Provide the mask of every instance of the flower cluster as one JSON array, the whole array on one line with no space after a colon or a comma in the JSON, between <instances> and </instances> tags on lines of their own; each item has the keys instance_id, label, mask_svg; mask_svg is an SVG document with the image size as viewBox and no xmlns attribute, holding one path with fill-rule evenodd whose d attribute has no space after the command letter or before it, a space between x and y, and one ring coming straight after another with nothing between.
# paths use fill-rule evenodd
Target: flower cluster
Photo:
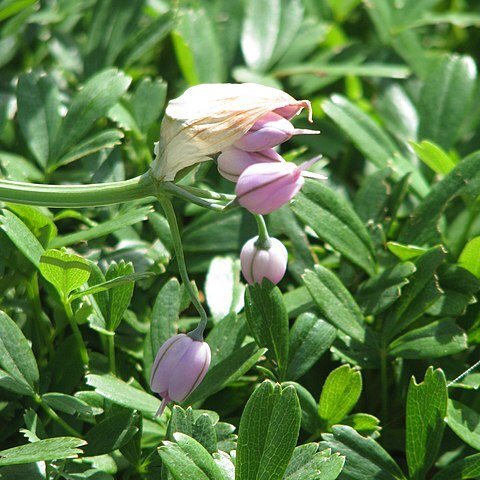
<instances>
[{"instance_id":1,"label":"flower cluster","mask_svg":"<svg viewBox=\"0 0 480 480\"><path fill-rule=\"evenodd\" d=\"M295 129L289 120L274 110L264 115L256 121L247 133L220 154L217 160L218 170L221 175L230 180L237 183L235 190L239 204L254 214L266 214L271 213L290 201L301 188L306 165L298 167L294 164L284 160L273 148L285 142L295 135L302 134L316 134L320 132L306 129ZM294 110L290 109L284 113L292 114ZM299 107L298 112L303 108Z\"/></svg>"},{"instance_id":2,"label":"flower cluster","mask_svg":"<svg viewBox=\"0 0 480 480\"><path fill-rule=\"evenodd\" d=\"M156 157L151 168L152 175L159 181L173 181L182 170L217 156L218 171L225 178L236 183L235 193L238 203L261 219L259 229L259 236L251 239L243 246L240 256L242 273L249 284L260 283L266 278L276 285L286 273L288 254L286 248L279 240L269 237L260 215L269 214L289 202L303 186L304 177L327 178L306 171L318 158L313 159L298 166L283 159L274 148L298 134L318 134L318 131L298 129L289 121L306 108L311 122L311 106L308 100L298 101L286 93L274 88L253 84L212 84L192 87L181 96L168 104L162 124L159 141L155 148ZM163 400L157 415L161 414L166 404L172 401L183 401L201 382L210 364L210 347L194 331L187 335L183 334L176 335L162 345L155 359L150 382L152 390L160 394Z\"/></svg>"}]
</instances>

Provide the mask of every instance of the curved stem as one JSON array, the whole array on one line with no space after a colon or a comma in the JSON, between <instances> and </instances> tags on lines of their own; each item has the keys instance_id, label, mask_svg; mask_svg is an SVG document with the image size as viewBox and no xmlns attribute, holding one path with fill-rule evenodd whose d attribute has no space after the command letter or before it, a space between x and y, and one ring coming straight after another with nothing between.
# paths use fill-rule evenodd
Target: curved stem
<instances>
[{"instance_id":1,"label":"curved stem","mask_svg":"<svg viewBox=\"0 0 480 480\"><path fill-rule=\"evenodd\" d=\"M39 395L35 395L35 400L43 409L49 417L59 425L67 432L71 435L77 437L82 438L82 435L72 427L57 414Z\"/></svg>"},{"instance_id":2,"label":"curved stem","mask_svg":"<svg viewBox=\"0 0 480 480\"><path fill-rule=\"evenodd\" d=\"M174 209L170 199L166 196L160 195L158 199L163 209L169 225L172 236L179 272L184 285L192 301L200 316L200 321L198 325L189 335L191 337L195 340L203 341L203 333L208 321L207 315L190 281L186 267L179 229Z\"/></svg>"},{"instance_id":3,"label":"curved stem","mask_svg":"<svg viewBox=\"0 0 480 480\"><path fill-rule=\"evenodd\" d=\"M186 191L195 195L198 197L215 200L220 200L229 202L235 199L237 195L226 194L213 191L205 190L195 187L182 185L178 187Z\"/></svg>"},{"instance_id":4,"label":"curved stem","mask_svg":"<svg viewBox=\"0 0 480 480\"><path fill-rule=\"evenodd\" d=\"M108 349L108 357L110 372L114 375L116 375L116 370L115 349L115 336L113 335L107 335L106 338Z\"/></svg>"},{"instance_id":5,"label":"curved stem","mask_svg":"<svg viewBox=\"0 0 480 480\"><path fill-rule=\"evenodd\" d=\"M140 176L126 181L85 185L46 185L0 180L0 201L56 208L84 207L116 204L156 195L158 190L158 184L149 171Z\"/></svg>"},{"instance_id":6,"label":"curved stem","mask_svg":"<svg viewBox=\"0 0 480 480\"><path fill-rule=\"evenodd\" d=\"M164 182L159 185L159 189L164 192L192 203L205 208L219 212L224 211L225 207L224 203L219 204L216 200L210 201L195 194L185 188L175 184L172 182Z\"/></svg>"},{"instance_id":7,"label":"curved stem","mask_svg":"<svg viewBox=\"0 0 480 480\"><path fill-rule=\"evenodd\" d=\"M271 244L270 239L265 221L262 215L253 214L257 223L258 233L258 240L255 242L255 246L260 249L268 250Z\"/></svg>"},{"instance_id":8,"label":"curved stem","mask_svg":"<svg viewBox=\"0 0 480 480\"><path fill-rule=\"evenodd\" d=\"M64 301L64 306L67 317L70 324L79 349L80 354L83 364L83 368L87 370L89 363L89 358L87 350L81 333L75 318L71 305L68 301Z\"/></svg>"}]
</instances>

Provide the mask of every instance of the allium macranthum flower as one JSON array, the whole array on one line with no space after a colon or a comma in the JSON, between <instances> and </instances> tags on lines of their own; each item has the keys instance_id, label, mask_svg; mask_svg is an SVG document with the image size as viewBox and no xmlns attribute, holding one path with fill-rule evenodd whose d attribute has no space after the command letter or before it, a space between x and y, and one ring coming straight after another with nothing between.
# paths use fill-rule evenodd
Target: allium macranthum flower
<instances>
[{"instance_id":1,"label":"allium macranthum flower","mask_svg":"<svg viewBox=\"0 0 480 480\"><path fill-rule=\"evenodd\" d=\"M239 204L254 214L268 214L276 210L290 201L298 192L304 184L304 177L309 177L317 179L323 179L327 178L321 175L309 172L306 169L316 162L321 157L317 157L296 167L295 163L287 162L258 163L250 166L242 173L238 179L235 191Z\"/></svg>"},{"instance_id":2,"label":"allium macranthum flower","mask_svg":"<svg viewBox=\"0 0 480 480\"><path fill-rule=\"evenodd\" d=\"M240 256L242 273L249 284L260 283L266 278L276 285L282 279L286 271L287 266L288 254L284 245L276 238L269 237L265 245L258 245L258 236L247 241L243 247Z\"/></svg>"},{"instance_id":3,"label":"allium macranthum flower","mask_svg":"<svg viewBox=\"0 0 480 480\"><path fill-rule=\"evenodd\" d=\"M159 349L153 365L150 380L150 388L162 397L162 402L156 416L161 415L166 405L172 401L181 402L200 384L208 370L211 359L211 351L207 342L195 340L186 334L177 334L166 341Z\"/></svg>"},{"instance_id":4,"label":"allium macranthum flower","mask_svg":"<svg viewBox=\"0 0 480 480\"><path fill-rule=\"evenodd\" d=\"M286 128L289 132L286 137L284 132L279 136L286 139L293 134L299 133L287 122L304 108L308 109L311 122L311 109L310 102L306 100L298 101L283 91L274 88L247 82L246 84L205 84L192 87L179 97L169 102L160 130L160 139L155 149L156 156L151 168L152 174L159 181L173 181L177 173L185 168L210 159L214 155L234 146L262 117L273 112L277 116L267 122L265 133L279 135L278 131Z\"/></svg>"}]
</instances>

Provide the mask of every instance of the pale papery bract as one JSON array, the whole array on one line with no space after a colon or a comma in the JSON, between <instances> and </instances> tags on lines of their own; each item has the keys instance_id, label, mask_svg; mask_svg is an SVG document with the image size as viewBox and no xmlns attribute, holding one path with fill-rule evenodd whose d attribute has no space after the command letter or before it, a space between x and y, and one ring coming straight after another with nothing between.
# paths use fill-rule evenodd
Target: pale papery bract
<instances>
[{"instance_id":1,"label":"pale papery bract","mask_svg":"<svg viewBox=\"0 0 480 480\"><path fill-rule=\"evenodd\" d=\"M288 94L278 89L252 83L243 84L205 84L192 87L179 97L169 102L160 130L160 139L155 149L156 157L151 166L152 175L159 181L173 181L177 173L186 168L209 159L215 154L227 149L248 132L258 119L270 112L277 112L288 120L305 108L309 110L309 118L311 122L311 109L310 102L306 100L297 101Z\"/></svg>"}]
</instances>

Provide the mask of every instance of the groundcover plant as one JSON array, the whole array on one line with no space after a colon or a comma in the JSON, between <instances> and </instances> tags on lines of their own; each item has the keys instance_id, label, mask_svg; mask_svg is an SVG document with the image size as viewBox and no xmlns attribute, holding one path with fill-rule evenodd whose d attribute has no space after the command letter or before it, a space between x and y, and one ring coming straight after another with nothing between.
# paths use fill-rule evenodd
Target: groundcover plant
<instances>
[{"instance_id":1,"label":"groundcover plant","mask_svg":"<svg viewBox=\"0 0 480 480\"><path fill-rule=\"evenodd\" d=\"M480 478L480 373L476 370L480 339L480 87L478 76L480 3L461 0L1 0L0 9L0 479L318 480L423 479L447 480Z\"/></svg>"}]
</instances>

